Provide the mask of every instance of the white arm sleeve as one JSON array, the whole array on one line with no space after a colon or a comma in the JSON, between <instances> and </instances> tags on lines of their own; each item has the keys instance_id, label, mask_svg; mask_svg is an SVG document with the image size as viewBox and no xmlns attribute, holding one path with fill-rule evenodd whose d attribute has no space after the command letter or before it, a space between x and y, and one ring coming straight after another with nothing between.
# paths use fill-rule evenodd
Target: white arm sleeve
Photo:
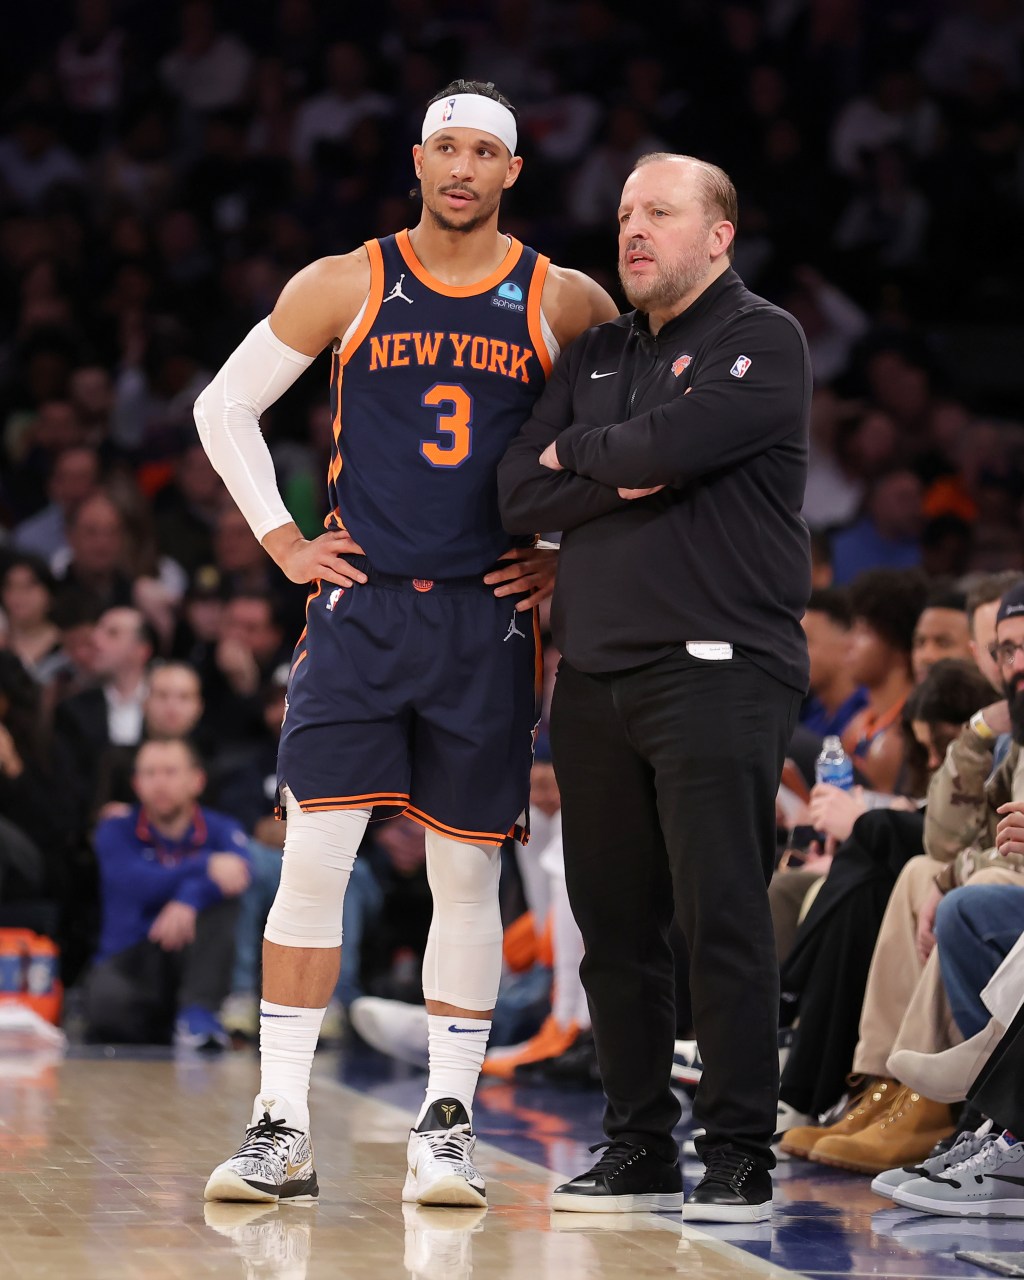
<instances>
[{"instance_id":1,"label":"white arm sleeve","mask_svg":"<svg viewBox=\"0 0 1024 1280\"><path fill-rule=\"evenodd\" d=\"M259 541L272 530L293 520L279 492L272 457L259 426L260 415L296 381L315 359L289 347L274 334L267 317L250 331L195 402L194 415L202 446Z\"/></svg>"}]
</instances>

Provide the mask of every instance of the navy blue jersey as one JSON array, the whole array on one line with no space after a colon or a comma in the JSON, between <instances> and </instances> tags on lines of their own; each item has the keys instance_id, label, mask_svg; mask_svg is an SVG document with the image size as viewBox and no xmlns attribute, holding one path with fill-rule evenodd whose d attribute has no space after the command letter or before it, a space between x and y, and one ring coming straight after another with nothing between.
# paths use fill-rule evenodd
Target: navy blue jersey
<instances>
[{"instance_id":1,"label":"navy blue jersey","mask_svg":"<svg viewBox=\"0 0 1024 1280\"><path fill-rule=\"evenodd\" d=\"M407 230L366 246L371 264L371 291L358 326L332 360L331 397L334 436L329 474L329 529L343 525L381 572L435 581L485 572L515 541L502 528L498 509L496 469L508 445L529 416L552 364L541 330L541 296L549 260L513 238L505 260L490 277L468 286L448 286L432 277L415 256Z\"/></svg>"}]
</instances>

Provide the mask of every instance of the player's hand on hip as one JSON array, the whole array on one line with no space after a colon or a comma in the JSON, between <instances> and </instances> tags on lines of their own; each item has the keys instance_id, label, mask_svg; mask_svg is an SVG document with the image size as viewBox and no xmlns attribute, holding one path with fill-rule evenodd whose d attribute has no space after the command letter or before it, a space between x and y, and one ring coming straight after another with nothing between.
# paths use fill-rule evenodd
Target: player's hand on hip
<instances>
[{"instance_id":1,"label":"player's hand on hip","mask_svg":"<svg viewBox=\"0 0 1024 1280\"><path fill-rule=\"evenodd\" d=\"M501 556L499 560L511 562L505 567L488 573L483 579L486 584L495 586L494 595L498 597L525 594L525 598L516 603L515 610L523 612L535 607L551 596L554 586L558 552L530 547L512 549Z\"/></svg>"},{"instance_id":2,"label":"player's hand on hip","mask_svg":"<svg viewBox=\"0 0 1024 1280\"><path fill-rule=\"evenodd\" d=\"M263 545L287 577L295 583L307 583L317 579L347 588L367 581L366 574L353 566L343 558L346 554L363 555L365 551L344 531L330 531L308 541L293 524L272 531L263 538Z\"/></svg>"}]
</instances>

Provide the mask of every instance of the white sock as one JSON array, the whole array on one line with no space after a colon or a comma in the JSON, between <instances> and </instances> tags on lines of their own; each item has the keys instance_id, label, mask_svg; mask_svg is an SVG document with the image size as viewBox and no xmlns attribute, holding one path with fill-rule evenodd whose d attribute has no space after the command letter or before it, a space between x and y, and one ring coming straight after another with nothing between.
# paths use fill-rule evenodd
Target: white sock
<instances>
[{"instance_id":1,"label":"white sock","mask_svg":"<svg viewBox=\"0 0 1024 1280\"><path fill-rule=\"evenodd\" d=\"M434 1101L452 1096L464 1104L472 1122L472 1103L485 1054L491 1025L490 1019L428 1015L428 1041L429 1071L425 1099L416 1123L420 1123Z\"/></svg>"},{"instance_id":2,"label":"white sock","mask_svg":"<svg viewBox=\"0 0 1024 1280\"><path fill-rule=\"evenodd\" d=\"M280 1005L262 1000L260 1010L261 1088L254 1105L253 1123L257 1123L263 1111L262 1098L276 1098L285 1102L289 1114L302 1129L309 1128L308 1096L311 1068L321 1026L326 1010Z\"/></svg>"}]
</instances>

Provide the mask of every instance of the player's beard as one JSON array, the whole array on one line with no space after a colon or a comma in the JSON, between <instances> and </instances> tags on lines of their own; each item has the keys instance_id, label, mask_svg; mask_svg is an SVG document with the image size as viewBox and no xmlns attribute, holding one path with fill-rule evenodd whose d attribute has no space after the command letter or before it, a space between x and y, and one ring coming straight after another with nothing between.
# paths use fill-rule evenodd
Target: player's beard
<instances>
[{"instance_id":1,"label":"player's beard","mask_svg":"<svg viewBox=\"0 0 1024 1280\"><path fill-rule=\"evenodd\" d=\"M619 264L619 275L623 290L631 306L645 312L672 305L695 290L707 276L711 264L705 247L700 244L693 244L688 251L669 261L662 259L650 244L629 242ZM645 278L637 278L630 275L626 269L625 254L639 248L652 259L659 268L656 275Z\"/></svg>"},{"instance_id":2,"label":"player's beard","mask_svg":"<svg viewBox=\"0 0 1024 1280\"><path fill-rule=\"evenodd\" d=\"M492 217L500 202L500 195L496 195L490 202L485 202L480 196L476 197L476 210L469 218L457 221L448 217L444 211L437 207L424 195L424 205L436 226L441 230L459 233L468 233L485 223Z\"/></svg>"}]
</instances>

